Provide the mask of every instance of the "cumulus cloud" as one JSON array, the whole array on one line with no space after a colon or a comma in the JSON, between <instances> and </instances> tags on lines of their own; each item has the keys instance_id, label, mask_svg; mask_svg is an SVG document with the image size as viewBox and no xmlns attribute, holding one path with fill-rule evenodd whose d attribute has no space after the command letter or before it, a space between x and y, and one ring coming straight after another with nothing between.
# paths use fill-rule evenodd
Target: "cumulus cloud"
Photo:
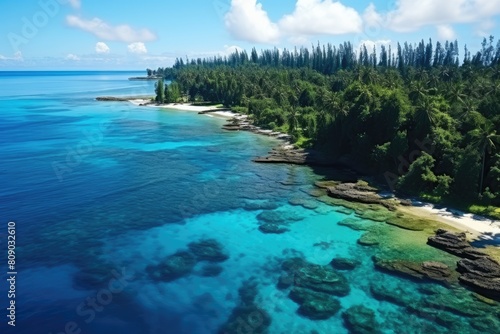
<instances>
[{"instance_id":1,"label":"cumulus cloud","mask_svg":"<svg viewBox=\"0 0 500 334\"><path fill-rule=\"evenodd\" d=\"M357 11L352 8L348 7L337 1L327 0L297 0L294 12L290 15L286 15L279 21L279 25L283 32L293 35L313 35L317 34L336 35L361 32L362 28L362 20Z\"/></svg>"},{"instance_id":2,"label":"cumulus cloud","mask_svg":"<svg viewBox=\"0 0 500 334\"><path fill-rule=\"evenodd\" d=\"M363 14L363 21L366 26L370 27L379 26L383 26L384 24L382 15L377 12L376 9L375 5L371 2L370 4L365 10Z\"/></svg>"},{"instance_id":3,"label":"cumulus cloud","mask_svg":"<svg viewBox=\"0 0 500 334\"><path fill-rule=\"evenodd\" d=\"M95 48L95 52L99 54L106 54L110 52L110 47L109 49L108 45L103 42L97 42Z\"/></svg>"},{"instance_id":4,"label":"cumulus cloud","mask_svg":"<svg viewBox=\"0 0 500 334\"><path fill-rule=\"evenodd\" d=\"M69 26L77 28L87 32L89 32L101 39L115 41L120 41L129 43L141 41L141 42L152 41L157 38L155 34L147 29L134 29L128 25L124 25L112 26L97 17L90 20L86 20L74 15L68 15L65 20Z\"/></svg>"},{"instance_id":5,"label":"cumulus cloud","mask_svg":"<svg viewBox=\"0 0 500 334\"><path fill-rule=\"evenodd\" d=\"M135 42L128 45L127 48L130 53L137 54L145 54L148 52L146 47L144 43L140 42Z\"/></svg>"},{"instance_id":6,"label":"cumulus cloud","mask_svg":"<svg viewBox=\"0 0 500 334\"><path fill-rule=\"evenodd\" d=\"M257 0L232 0L230 9L225 16L225 24L228 31L237 39L257 43L277 43L281 37L287 37L293 41L307 41L307 37L320 34L331 35L337 35L361 32L363 21L358 12L352 8L344 5L339 1L329 0L297 0L293 13L284 16L276 22L271 21L268 14Z\"/></svg>"},{"instance_id":7,"label":"cumulus cloud","mask_svg":"<svg viewBox=\"0 0 500 334\"><path fill-rule=\"evenodd\" d=\"M64 58L67 60L76 61L80 61L80 57L76 56L78 55L72 54L71 53L69 54Z\"/></svg>"},{"instance_id":8,"label":"cumulus cloud","mask_svg":"<svg viewBox=\"0 0 500 334\"><path fill-rule=\"evenodd\" d=\"M393 30L400 32L414 31L424 26L431 25L447 25L455 23L475 23L492 17L500 13L500 0L457 0L453 1L445 0L423 0L419 1L409 0L401 0L397 2L397 8L387 14L388 27Z\"/></svg>"},{"instance_id":9,"label":"cumulus cloud","mask_svg":"<svg viewBox=\"0 0 500 334\"><path fill-rule=\"evenodd\" d=\"M280 32L278 26L271 21L266 11L262 8L262 4L257 2L257 0L232 0L230 9L225 16L225 25L229 32L237 39L258 43L272 43L277 41L280 36Z\"/></svg>"},{"instance_id":10,"label":"cumulus cloud","mask_svg":"<svg viewBox=\"0 0 500 334\"><path fill-rule=\"evenodd\" d=\"M456 38L456 35L454 29L449 25L439 25L436 27L437 29L438 38L442 40L452 40Z\"/></svg>"}]
</instances>

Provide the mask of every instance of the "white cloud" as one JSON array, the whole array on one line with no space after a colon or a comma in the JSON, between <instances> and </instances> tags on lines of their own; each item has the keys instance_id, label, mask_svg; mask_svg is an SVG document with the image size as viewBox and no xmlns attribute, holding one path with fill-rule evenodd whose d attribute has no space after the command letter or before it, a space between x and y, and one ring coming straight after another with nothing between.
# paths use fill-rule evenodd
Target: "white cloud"
<instances>
[{"instance_id":1,"label":"white cloud","mask_svg":"<svg viewBox=\"0 0 500 334\"><path fill-rule=\"evenodd\" d=\"M80 57L76 56L78 55L73 54L69 54L64 58L67 60L76 61L80 61Z\"/></svg>"},{"instance_id":2,"label":"white cloud","mask_svg":"<svg viewBox=\"0 0 500 334\"><path fill-rule=\"evenodd\" d=\"M363 14L363 21L365 25L366 26L370 27L379 26L383 26L384 24L382 15L377 12L376 9L375 5L373 3L369 3L371 4L366 8L364 13Z\"/></svg>"},{"instance_id":3,"label":"white cloud","mask_svg":"<svg viewBox=\"0 0 500 334\"><path fill-rule=\"evenodd\" d=\"M0 54L0 60L8 60L19 61L23 61L24 59L22 54L21 51L18 51L14 53L13 57L10 57L4 56Z\"/></svg>"},{"instance_id":4,"label":"white cloud","mask_svg":"<svg viewBox=\"0 0 500 334\"><path fill-rule=\"evenodd\" d=\"M457 37L456 36L454 29L449 25L439 25L436 27L437 29L438 38L442 40L453 40Z\"/></svg>"},{"instance_id":5,"label":"white cloud","mask_svg":"<svg viewBox=\"0 0 500 334\"><path fill-rule=\"evenodd\" d=\"M129 52L135 54L145 54L148 52L146 47L144 43L140 42L136 42L129 44L127 47Z\"/></svg>"},{"instance_id":6,"label":"white cloud","mask_svg":"<svg viewBox=\"0 0 500 334\"><path fill-rule=\"evenodd\" d=\"M380 54L382 44L384 46L385 46L387 53L390 46L393 52L396 48L396 45L390 40L361 40L358 45L356 50L358 55L359 55L362 50L363 46L365 46L367 50L368 54L370 54L373 52L373 48L375 47L377 51L377 58Z\"/></svg>"},{"instance_id":7,"label":"white cloud","mask_svg":"<svg viewBox=\"0 0 500 334\"><path fill-rule=\"evenodd\" d=\"M86 20L73 15L67 15L66 20L68 25L91 33L101 39L105 40L120 41L129 43L141 41L142 42L156 40L156 35L147 29L136 30L128 25L124 25L112 26L98 18L94 18L91 20Z\"/></svg>"},{"instance_id":8,"label":"white cloud","mask_svg":"<svg viewBox=\"0 0 500 334\"><path fill-rule=\"evenodd\" d=\"M279 25L283 32L290 35L313 35L317 34L336 35L361 32L362 28L362 20L357 11L352 8L348 7L337 1L327 0L297 0L295 11L290 15L286 15L279 21Z\"/></svg>"},{"instance_id":9,"label":"white cloud","mask_svg":"<svg viewBox=\"0 0 500 334\"><path fill-rule=\"evenodd\" d=\"M500 13L500 0L456 0L452 1L446 0L423 0L419 1L409 0L399 0L397 3L397 8L391 12L387 14L386 18L389 28L395 31L402 32L414 31L426 25L447 25L455 23L469 23L480 22L483 20L488 19Z\"/></svg>"},{"instance_id":10,"label":"white cloud","mask_svg":"<svg viewBox=\"0 0 500 334\"><path fill-rule=\"evenodd\" d=\"M234 45L228 46L229 45L224 45L224 51L221 53L224 55L228 55L234 53L236 51L240 52L244 51L244 49L238 46Z\"/></svg>"},{"instance_id":11,"label":"white cloud","mask_svg":"<svg viewBox=\"0 0 500 334\"><path fill-rule=\"evenodd\" d=\"M81 0L68 0L69 4L74 8L79 9L81 6Z\"/></svg>"},{"instance_id":12,"label":"white cloud","mask_svg":"<svg viewBox=\"0 0 500 334\"><path fill-rule=\"evenodd\" d=\"M108 45L103 42L97 42L95 48L95 52L99 54L106 54L110 52L110 47L109 49Z\"/></svg>"},{"instance_id":13,"label":"white cloud","mask_svg":"<svg viewBox=\"0 0 500 334\"><path fill-rule=\"evenodd\" d=\"M257 0L232 0L230 10L225 16L225 25L229 32L236 38L242 40L258 43L273 43L279 41L280 33L278 26L271 21L266 11L262 8L262 4L257 2Z\"/></svg>"}]
</instances>

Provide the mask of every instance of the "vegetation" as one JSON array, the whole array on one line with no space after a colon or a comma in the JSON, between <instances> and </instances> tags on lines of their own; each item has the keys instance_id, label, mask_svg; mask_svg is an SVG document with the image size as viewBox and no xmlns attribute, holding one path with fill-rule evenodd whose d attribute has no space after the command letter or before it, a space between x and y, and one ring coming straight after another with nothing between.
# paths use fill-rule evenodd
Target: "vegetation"
<instances>
[{"instance_id":1,"label":"vegetation","mask_svg":"<svg viewBox=\"0 0 500 334\"><path fill-rule=\"evenodd\" d=\"M158 68L156 73L175 82L161 91L161 83L157 84L157 100L173 101L182 95L192 102L210 101L219 103L250 115L258 126L288 132L299 143L312 146L367 172L385 179L391 187L408 194L417 195L437 201L451 201L476 210L494 212L500 203L500 42L495 46L492 38L484 40L480 51L473 56L465 46L463 58L459 58L458 42L435 43L422 41L417 45L406 43L398 45L396 50L382 46L380 52L363 47L357 52L349 42L335 47L330 45L290 50L265 50L259 53L254 49L249 53L237 51L226 57L191 60L178 59L172 68Z\"/></svg>"}]
</instances>

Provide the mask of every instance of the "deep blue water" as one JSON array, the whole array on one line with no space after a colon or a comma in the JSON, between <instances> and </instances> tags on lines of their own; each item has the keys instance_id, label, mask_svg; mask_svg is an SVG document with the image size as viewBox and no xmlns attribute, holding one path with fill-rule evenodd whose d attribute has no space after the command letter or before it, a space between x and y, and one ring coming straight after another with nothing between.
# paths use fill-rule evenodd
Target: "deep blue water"
<instances>
[{"instance_id":1,"label":"deep blue water","mask_svg":"<svg viewBox=\"0 0 500 334\"><path fill-rule=\"evenodd\" d=\"M314 200L305 193L319 177L308 167L254 164L252 158L266 153L276 142L271 139L249 133L227 133L220 129L225 120L189 112L137 107L131 104L98 102L93 99L100 95L137 95L152 94L154 83L126 80L143 72L0 72L0 214L0 235L4 254L8 220L16 223L17 241L16 329L7 328L5 312L1 312L0 333L57 333L79 329L83 333L175 333L216 333L238 303L238 290L244 281L252 277L259 284L257 302L273 318L269 333L347 333L340 314L326 321L313 321L295 314L298 306L276 287L281 259L300 254L312 263L327 264L335 256L357 258L362 266L347 275L351 285L351 294L340 299L343 310L360 303L375 310L384 333L424 333L428 319L407 314L397 305L376 300L370 294L370 283L376 281L419 297L418 284L374 271L371 258L375 251L355 243L362 233L335 224L350 216L336 211L334 207L318 202L313 210L290 205L289 200L295 198ZM221 264L223 272L215 277L203 277L198 266L191 274L170 282L154 281L147 273L147 267L203 238L214 238L223 245L230 258ZM289 226L290 232L281 235L264 234L259 231L257 215L265 210L245 210L257 203L275 204L278 211L301 219ZM116 277L122 277L120 289L110 294L111 284ZM2 284L0 300L3 311L8 301ZM81 305L89 305L93 300L98 302L94 310L85 312ZM5 283L7 269L2 255L1 276ZM447 328L435 325L444 333Z\"/></svg>"}]
</instances>

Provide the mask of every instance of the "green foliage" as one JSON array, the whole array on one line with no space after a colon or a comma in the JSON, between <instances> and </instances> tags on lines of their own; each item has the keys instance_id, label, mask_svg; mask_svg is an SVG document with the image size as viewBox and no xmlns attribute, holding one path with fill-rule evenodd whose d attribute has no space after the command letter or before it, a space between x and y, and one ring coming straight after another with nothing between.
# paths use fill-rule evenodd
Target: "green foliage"
<instances>
[{"instance_id":1,"label":"green foliage","mask_svg":"<svg viewBox=\"0 0 500 334\"><path fill-rule=\"evenodd\" d=\"M157 102L177 102L186 94L191 101L208 101L222 104L238 112L247 114L257 126L289 133L299 146L310 146L356 165L373 174L399 176L398 189L435 200L450 200L467 204L474 202L484 205L500 205L500 107L500 43L497 48L485 39L482 48L475 56L466 51L462 63L458 58L459 49L456 41L441 44L422 41L416 45L400 44L393 50L383 48L379 55L363 50L358 55L351 43L344 43L336 47L329 44L308 49L286 50L277 49L234 53L228 56L193 60L187 64L180 58L172 68L160 68L150 72L175 81L161 90L162 81L158 82L155 89Z\"/></svg>"},{"instance_id":2,"label":"green foliage","mask_svg":"<svg viewBox=\"0 0 500 334\"><path fill-rule=\"evenodd\" d=\"M410 166L408 173L401 177L397 184L397 188L402 191L406 193L418 194L422 192L426 192L433 188L435 184L438 180L436 176L432 170L435 164L435 160L432 156L427 153L423 152L421 156L416 159Z\"/></svg>"},{"instance_id":3,"label":"green foliage","mask_svg":"<svg viewBox=\"0 0 500 334\"><path fill-rule=\"evenodd\" d=\"M178 103L181 98L181 93L179 84L177 82L173 82L169 85L165 85L165 92L164 94L166 103Z\"/></svg>"},{"instance_id":4,"label":"green foliage","mask_svg":"<svg viewBox=\"0 0 500 334\"><path fill-rule=\"evenodd\" d=\"M157 103L164 103L165 99L165 96L164 83L163 79L160 79L155 85L155 91L156 95L155 100Z\"/></svg>"}]
</instances>

